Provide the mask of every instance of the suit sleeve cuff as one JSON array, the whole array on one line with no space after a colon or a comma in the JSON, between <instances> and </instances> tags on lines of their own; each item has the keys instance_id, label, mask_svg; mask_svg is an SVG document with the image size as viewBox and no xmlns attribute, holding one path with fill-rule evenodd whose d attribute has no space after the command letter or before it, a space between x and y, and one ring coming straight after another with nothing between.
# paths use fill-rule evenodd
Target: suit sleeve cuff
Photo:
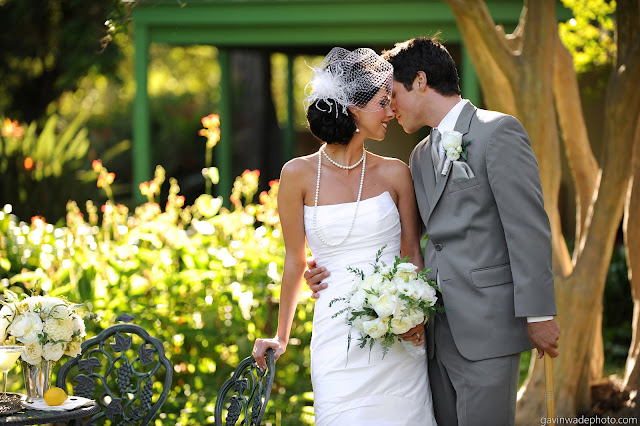
<instances>
[{"instance_id":1,"label":"suit sleeve cuff","mask_svg":"<svg viewBox=\"0 0 640 426\"><path fill-rule=\"evenodd\" d=\"M527 322L529 323L536 322L549 321L553 319L553 316L536 316L532 317L527 317Z\"/></svg>"}]
</instances>

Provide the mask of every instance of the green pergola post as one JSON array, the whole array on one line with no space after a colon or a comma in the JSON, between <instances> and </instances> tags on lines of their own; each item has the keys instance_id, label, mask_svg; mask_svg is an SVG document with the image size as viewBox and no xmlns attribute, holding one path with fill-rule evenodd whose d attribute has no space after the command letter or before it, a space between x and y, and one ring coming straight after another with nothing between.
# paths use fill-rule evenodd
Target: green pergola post
<instances>
[{"instance_id":1,"label":"green pergola post","mask_svg":"<svg viewBox=\"0 0 640 426\"><path fill-rule=\"evenodd\" d=\"M463 98L469 99L476 106L480 105L480 90L478 78L467 49L463 43L462 48L462 64L461 81L462 85L461 89Z\"/></svg>"},{"instance_id":2,"label":"green pergola post","mask_svg":"<svg viewBox=\"0 0 640 426\"><path fill-rule=\"evenodd\" d=\"M231 91L230 78L230 59L228 49L220 48L218 58L221 72L220 83L220 129L221 131L220 140L215 149L216 166L219 171L219 182L217 186L217 194L223 196L226 205L228 205L228 201L233 182L231 175L232 151L231 147L232 141L231 133L232 125Z\"/></svg>"},{"instance_id":3,"label":"green pergola post","mask_svg":"<svg viewBox=\"0 0 640 426\"><path fill-rule=\"evenodd\" d=\"M284 136L283 157L283 163L288 161L294 157L295 147L294 148L295 140L295 128L294 123L295 119L294 108L294 72L293 68L294 56L289 54L287 57L287 77L286 84L287 106L287 118Z\"/></svg>"},{"instance_id":4,"label":"green pergola post","mask_svg":"<svg viewBox=\"0 0 640 426\"><path fill-rule=\"evenodd\" d=\"M144 198L139 189L139 183L149 180L151 168L150 131L147 78L148 70L149 29L145 24L141 24L134 20L134 44L135 48L134 67L136 86L133 110L133 122L132 167L132 186L131 191L133 200L137 203L142 203Z\"/></svg>"}]
</instances>

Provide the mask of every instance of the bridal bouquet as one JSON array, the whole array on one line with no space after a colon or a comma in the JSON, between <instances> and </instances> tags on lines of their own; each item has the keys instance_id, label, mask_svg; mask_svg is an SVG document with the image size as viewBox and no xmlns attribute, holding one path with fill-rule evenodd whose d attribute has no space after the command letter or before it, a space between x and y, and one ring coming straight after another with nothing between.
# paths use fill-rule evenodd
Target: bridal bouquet
<instances>
[{"instance_id":1,"label":"bridal bouquet","mask_svg":"<svg viewBox=\"0 0 640 426\"><path fill-rule=\"evenodd\" d=\"M400 335L405 333L443 309L435 306L437 299L437 287L434 280L427 279L426 274L428 270L417 272L418 267L407 262L408 258L401 259L396 256L394 265L388 266L379 260L386 245L377 252L373 270L369 275L356 268L348 268L355 276L352 289L346 296L333 299L329 306L338 301L344 301L346 306L333 315L333 319L346 312L348 325L357 330L360 335L359 346L363 348L368 345L370 350L377 340L381 344L384 356ZM402 342L406 350L413 356L424 354L424 348L415 346L412 342ZM351 333L349 333L347 350L349 350L351 339Z\"/></svg>"},{"instance_id":2,"label":"bridal bouquet","mask_svg":"<svg viewBox=\"0 0 640 426\"><path fill-rule=\"evenodd\" d=\"M24 361L33 365L38 365L43 361L57 361L64 355L74 357L80 354L82 340L86 336L84 320L76 313L81 304L73 304L63 298L42 296L33 296L20 299L16 293L6 290L4 306L0 310L0 344L9 341L13 343L17 341L25 345L21 356Z\"/></svg>"}]
</instances>

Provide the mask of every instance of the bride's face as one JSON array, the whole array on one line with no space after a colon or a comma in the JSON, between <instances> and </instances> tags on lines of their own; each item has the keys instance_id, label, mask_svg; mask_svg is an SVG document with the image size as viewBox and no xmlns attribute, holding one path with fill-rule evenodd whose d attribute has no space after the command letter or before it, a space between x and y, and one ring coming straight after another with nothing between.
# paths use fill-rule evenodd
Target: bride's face
<instances>
[{"instance_id":1,"label":"bride's face","mask_svg":"<svg viewBox=\"0 0 640 426\"><path fill-rule=\"evenodd\" d=\"M357 111L357 123L361 135L368 139L379 140L384 139L389 121L395 116L390 106L390 96L384 87L367 103L367 108L375 111Z\"/></svg>"}]
</instances>

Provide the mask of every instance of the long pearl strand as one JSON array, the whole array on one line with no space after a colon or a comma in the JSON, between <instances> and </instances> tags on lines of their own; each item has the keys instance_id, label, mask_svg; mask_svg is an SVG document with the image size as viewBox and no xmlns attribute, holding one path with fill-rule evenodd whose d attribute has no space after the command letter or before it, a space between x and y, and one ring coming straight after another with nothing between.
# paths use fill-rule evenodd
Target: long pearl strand
<instances>
[{"instance_id":1,"label":"long pearl strand","mask_svg":"<svg viewBox=\"0 0 640 426\"><path fill-rule=\"evenodd\" d=\"M343 165L338 163L331 158L326 152L325 148L326 148L327 144L325 143L321 148L320 150L329 161L336 166L342 169L349 170L353 169L358 166L362 161L363 163L366 153L366 151L363 146L363 154L361 158L355 164L348 166Z\"/></svg>"},{"instance_id":2,"label":"long pearl strand","mask_svg":"<svg viewBox=\"0 0 640 426\"><path fill-rule=\"evenodd\" d=\"M343 166L336 163L327 156L332 163L339 167L346 169L351 169L357 166L362 161L362 170L357 199L356 201L355 212L348 231L345 237L339 242L335 244L329 243L323 238L317 225L317 216L318 198L320 183L322 155L318 154L318 166L316 188L313 215L313 225L315 233L324 244L330 246L338 246L344 243L351 233L355 222L361 197L364 179L366 164L366 151L363 146L363 155L360 161L352 166ZM319 149L324 153L324 146Z\"/></svg>"}]
</instances>

